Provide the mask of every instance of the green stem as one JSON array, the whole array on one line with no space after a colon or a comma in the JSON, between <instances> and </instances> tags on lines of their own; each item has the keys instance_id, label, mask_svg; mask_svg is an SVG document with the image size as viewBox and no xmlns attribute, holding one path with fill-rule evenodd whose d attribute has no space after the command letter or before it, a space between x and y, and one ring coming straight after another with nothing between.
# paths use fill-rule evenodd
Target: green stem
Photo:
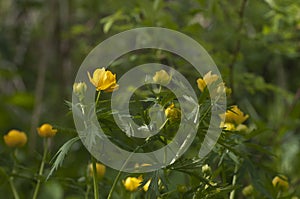
<instances>
[{"instance_id":1,"label":"green stem","mask_svg":"<svg viewBox=\"0 0 300 199\"><path fill-rule=\"evenodd\" d=\"M94 195L94 199L99 199L99 192L98 188L97 175L96 160L92 155L91 157L92 161L93 173L93 179Z\"/></svg>"},{"instance_id":2,"label":"green stem","mask_svg":"<svg viewBox=\"0 0 300 199\"><path fill-rule=\"evenodd\" d=\"M13 177L9 177L9 182L11 189L13 193L13 195L15 199L19 199L19 196L14 185L13 181Z\"/></svg>"},{"instance_id":3,"label":"green stem","mask_svg":"<svg viewBox=\"0 0 300 199\"><path fill-rule=\"evenodd\" d=\"M113 192L116 186L117 182L118 182L122 172L120 171L122 170L120 170L117 175L113 183L112 188L111 188L108 196L107 199L111 199L112 195Z\"/></svg>"},{"instance_id":4,"label":"green stem","mask_svg":"<svg viewBox=\"0 0 300 199\"><path fill-rule=\"evenodd\" d=\"M16 155L17 151L17 147L13 152L12 154L13 160L13 167L11 176L8 177L8 179L11 189L13 193L13 195L15 199L19 199L19 196L17 191L15 187L13 182L15 171L16 165L18 161L17 162L17 157Z\"/></svg>"},{"instance_id":5,"label":"green stem","mask_svg":"<svg viewBox=\"0 0 300 199\"><path fill-rule=\"evenodd\" d=\"M38 176L37 184L36 185L33 196L33 199L36 199L38 195L39 190L41 185L41 178L43 174L44 168L45 163L47 154L48 144L47 144L48 139L46 138L44 138L44 151L43 155L42 160L39 171Z\"/></svg>"},{"instance_id":6,"label":"green stem","mask_svg":"<svg viewBox=\"0 0 300 199\"><path fill-rule=\"evenodd\" d=\"M238 166L239 165L235 164L234 175L232 181L232 186L235 186L236 184L237 176ZM230 193L230 199L234 199L235 195L235 187Z\"/></svg>"},{"instance_id":7,"label":"green stem","mask_svg":"<svg viewBox=\"0 0 300 199\"><path fill-rule=\"evenodd\" d=\"M98 92L95 104L96 104L96 107L100 98L101 91L98 91Z\"/></svg>"},{"instance_id":8,"label":"green stem","mask_svg":"<svg viewBox=\"0 0 300 199\"><path fill-rule=\"evenodd\" d=\"M89 197L90 188L90 184L88 182L87 189L85 195L85 199L88 199Z\"/></svg>"},{"instance_id":9,"label":"green stem","mask_svg":"<svg viewBox=\"0 0 300 199\"><path fill-rule=\"evenodd\" d=\"M130 193L130 199L135 199L134 193Z\"/></svg>"},{"instance_id":10,"label":"green stem","mask_svg":"<svg viewBox=\"0 0 300 199\"><path fill-rule=\"evenodd\" d=\"M143 145L139 146L131 153L122 166L117 175L110 190L109 194L107 198L107 199L111 199L112 195L113 192L116 186L117 182L118 182L121 175L122 171L127 164L127 163L135 152L142 147L148 143L148 141L146 141Z\"/></svg>"}]
</instances>

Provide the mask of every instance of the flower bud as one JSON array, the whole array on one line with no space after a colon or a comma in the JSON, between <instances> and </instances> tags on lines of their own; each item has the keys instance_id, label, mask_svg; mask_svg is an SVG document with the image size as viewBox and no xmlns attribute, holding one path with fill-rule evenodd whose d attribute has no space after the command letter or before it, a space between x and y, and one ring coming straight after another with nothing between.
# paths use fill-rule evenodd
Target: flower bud
<instances>
[{"instance_id":1,"label":"flower bud","mask_svg":"<svg viewBox=\"0 0 300 199\"><path fill-rule=\"evenodd\" d=\"M202 173L207 173L211 172L211 167L207 164L206 164L202 166Z\"/></svg>"},{"instance_id":2,"label":"flower bud","mask_svg":"<svg viewBox=\"0 0 300 199\"><path fill-rule=\"evenodd\" d=\"M272 182L273 186L278 188L280 189L287 190L289 187L289 185L287 177L283 175L279 175L281 176L277 176L273 178Z\"/></svg>"},{"instance_id":3,"label":"flower bud","mask_svg":"<svg viewBox=\"0 0 300 199\"><path fill-rule=\"evenodd\" d=\"M97 177L98 179L102 179L106 171L106 169L105 165L104 165L100 163L96 163L96 169ZM93 164L91 164L93 163L89 164L88 168L89 170L89 175L92 176L93 176Z\"/></svg>"},{"instance_id":4,"label":"flower bud","mask_svg":"<svg viewBox=\"0 0 300 199\"><path fill-rule=\"evenodd\" d=\"M164 86L170 83L170 82L172 78L165 70L161 70L157 72L156 72L153 78L153 81L158 84L164 85Z\"/></svg>"},{"instance_id":5,"label":"flower bud","mask_svg":"<svg viewBox=\"0 0 300 199\"><path fill-rule=\"evenodd\" d=\"M53 129L52 125L51 125L47 123L43 124L41 127L37 128L37 129L39 136L44 137L52 137L56 135L57 131L57 129Z\"/></svg>"},{"instance_id":6,"label":"flower bud","mask_svg":"<svg viewBox=\"0 0 300 199\"><path fill-rule=\"evenodd\" d=\"M12 147L23 147L27 142L27 137L25 133L14 129L12 130L10 130L7 135L4 135L4 141L7 146Z\"/></svg>"},{"instance_id":7,"label":"flower bud","mask_svg":"<svg viewBox=\"0 0 300 199\"><path fill-rule=\"evenodd\" d=\"M253 193L253 186L251 185L247 185L249 186L244 187L242 191L242 194L245 196L251 196Z\"/></svg>"},{"instance_id":8,"label":"flower bud","mask_svg":"<svg viewBox=\"0 0 300 199\"><path fill-rule=\"evenodd\" d=\"M165 110L165 114L167 118L171 121L176 121L181 119L181 111L177 108L174 107L176 106L173 103Z\"/></svg>"},{"instance_id":9,"label":"flower bud","mask_svg":"<svg viewBox=\"0 0 300 199\"><path fill-rule=\"evenodd\" d=\"M211 85L213 83L218 80L219 77L218 76L214 74L213 76L211 73L211 71L210 71L204 75L203 78L201 78L197 79L197 84L200 91L203 92L206 87L207 86Z\"/></svg>"},{"instance_id":10,"label":"flower bud","mask_svg":"<svg viewBox=\"0 0 300 199\"><path fill-rule=\"evenodd\" d=\"M87 84L86 86L85 82L80 82L78 83L74 83L73 86L73 92L81 101L84 98L86 90L87 90Z\"/></svg>"}]
</instances>

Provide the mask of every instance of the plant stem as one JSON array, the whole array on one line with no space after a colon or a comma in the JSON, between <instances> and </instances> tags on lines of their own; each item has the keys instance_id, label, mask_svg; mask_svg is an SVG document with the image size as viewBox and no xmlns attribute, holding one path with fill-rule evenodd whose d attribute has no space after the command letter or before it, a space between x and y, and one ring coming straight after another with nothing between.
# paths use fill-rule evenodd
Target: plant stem
<instances>
[{"instance_id":1,"label":"plant stem","mask_svg":"<svg viewBox=\"0 0 300 199\"><path fill-rule=\"evenodd\" d=\"M98 92L95 104L96 106L96 108L100 97L101 91L98 91Z\"/></svg>"},{"instance_id":2,"label":"plant stem","mask_svg":"<svg viewBox=\"0 0 300 199\"><path fill-rule=\"evenodd\" d=\"M90 188L90 184L88 182L87 189L85 195L85 199L88 199L89 197Z\"/></svg>"},{"instance_id":3,"label":"plant stem","mask_svg":"<svg viewBox=\"0 0 300 199\"><path fill-rule=\"evenodd\" d=\"M99 199L99 192L98 188L97 175L96 160L92 155L91 157L92 161L93 173L93 181L94 195L94 199Z\"/></svg>"},{"instance_id":4,"label":"plant stem","mask_svg":"<svg viewBox=\"0 0 300 199\"><path fill-rule=\"evenodd\" d=\"M16 166L17 162L17 158L16 153L17 153L17 149L15 149L12 154L13 160L13 167L11 176L8 177L8 180L12 191L15 199L19 199L19 197L18 192L17 192L13 182L15 171Z\"/></svg>"},{"instance_id":5,"label":"plant stem","mask_svg":"<svg viewBox=\"0 0 300 199\"><path fill-rule=\"evenodd\" d=\"M232 181L232 186L235 186L236 184L237 176L238 166L239 165L235 164L234 175ZM228 198L233 199L234 199L235 193L235 189L230 192L230 197Z\"/></svg>"},{"instance_id":6,"label":"plant stem","mask_svg":"<svg viewBox=\"0 0 300 199\"><path fill-rule=\"evenodd\" d=\"M47 154L48 144L47 145L48 141L47 143L48 139L46 138L44 138L44 150L42 160L39 171L38 176L37 184L36 185L33 196L33 199L36 199L37 198L41 183L41 178L43 174L45 162Z\"/></svg>"},{"instance_id":7,"label":"plant stem","mask_svg":"<svg viewBox=\"0 0 300 199\"><path fill-rule=\"evenodd\" d=\"M127 163L134 153L139 149L148 143L148 141L146 141L143 145L139 146L131 153L122 166L117 175L110 190L109 194L107 198L107 199L111 199L112 195L113 192L119 179L121 175L122 171L127 164Z\"/></svg>"},{"instance_id":8,"label":"plant stem","mask_svg":"<svg viewBox=\"0 0 300 199\"><path fill-rule=\"evenodd\" d=\"M112 195L113 192L120 177L122 172L120 171L122 170L120 170L117 175L110 190L109 194L107 198L107 199L111 199Z\"/></svg>"},{"instance_id":9,"label":"plant stem","mask_svg":"<svg viewBox=\"0 0 300 199\"><path fill-rule=\"evenodd\" d=\"M12 191L15 199L19 199L19 196L14 185L13 181L13 177L9 177L9 183Z\"/></svg>"}]
</instances>

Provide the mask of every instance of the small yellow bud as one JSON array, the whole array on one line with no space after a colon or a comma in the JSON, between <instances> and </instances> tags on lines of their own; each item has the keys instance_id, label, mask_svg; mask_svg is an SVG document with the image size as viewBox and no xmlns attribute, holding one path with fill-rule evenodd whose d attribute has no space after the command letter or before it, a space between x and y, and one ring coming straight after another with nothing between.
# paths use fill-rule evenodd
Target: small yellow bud
<instances>
[{"instance_id":1,"label":"small yellow bud","mask_svg":"<svg viewBox=\"0 0 300 199\"><path fill-rule=\"evenodd\" d=\"M283 175L279 175L281 176L277 176L273 178L272 182L273 186L278 188L280 189L287 190L289 187L289 185L287 177Z\"/></svg>"},{"instance_id":2,"label":"small yellow bud","mask_svg":"<svg viewBox=\"0 0 300 199\"><path fill-rule=\"evenodd\" d=\"M244 187L242 191L242 194L245 196L249 196L253 194L253 190L254 190L252 185L247 185L249 186Z\"/></svg>"},{"instance_id":3,"label":"small yellow bud","mask_svg":"<svg viewBox=\"0 0 300 199\"><path fill-rule=\"evenodd\" d=\"M14 129L12 130L10 130L7 135L4 135L4 141L7 146L12 147L23 147L27 142L27 137L25 133Z\"/></svg>"},{"instance_id":4,"label":"small yellow bud","mask_svg":"<svg viewBox=\"0 0 300 199\"><path fill-rule=\"evenodd\" d=\"M197 84L200 91L203 92L207 85L211 85L213 82L217 81L219 77L218 76L214 74L215 75L210 74L213 72L210 71L204 75L203 78L198 78L197 80Z\"/></svg>"},{"instance_id":5,"label":"small yellow bud","mask_svg":"<svg viewBox=\"0 0 300 199\"><path fill-rule=\"evenodd\" d=\"M202 173L207 173L211 172L211 167L207 164L206 164L202 166Z\"/></svg>"},{"instance_id":6,"label":"small yellow bud","mask_svg":"<svg viewBox=\"0 0 300 199\"><path fill-rule=\"evenodd\" d=\"M187 192L188 190L187 186L183 185L178 185L177 187L177 191L181 193Z\"/></svg>"},{"instance_id":7,"label":"small yellow bud","mask_svg":"<svg viewBox=\"0 0 300 199\"><path fill-rule=\"evenodd\" d=\"M85 93L87 89L87 86L85 82L81 82L77 83L74 83L73 86L73 92L81 101L84 97Z\"/></svg>"},{"instance_id":8,"label":"small yellow bud","mask_svg":"<svg viewBox=\"0 0 300 199\"><path fill-rule=\"evenodd\" d=\"M56 135L57 131L57 129L53 129L52 125L51 125L47 123L43 124L41 127L37 128L37 129L39 136L44 137L52 137Z\"/></svg>"},{"instance_id":9,"label":"small yellow bud","mask_svg":"<svg viewBox=\"0 0 300 199\"><path fill-rule=\"evenodd\" d=\"M105 165L104 165L100 163L96 163L97 178L100 179L102 179L106 171L106 169ZM93 176L93 165L92 163L88 165L89 175L92 176Z\"/></svg>"},{"instance_id":10,"label":"small yellow bud","mask_svg":"<svg viewBox=\"0 0 300 199\"><path fill-rule=\"evenodd\" d=\"M165 70L161 70L157 72L156 72L153 78L153 81L158 84L165 85L169 84L172 78Z\"/></svg>"},{"instance_id":11,"label":"small yellow bud","mask_svg":"<svg viewBox=\"0 0 300 199\"><path fill-rule=\"evenodd\" d=\"M170 119L170 121L174 121L182 119L181 118L181 111L177 108L174 107L176 106L172 103L165 111L165 114L168 119Z\"/></svg>"}]
</instances>

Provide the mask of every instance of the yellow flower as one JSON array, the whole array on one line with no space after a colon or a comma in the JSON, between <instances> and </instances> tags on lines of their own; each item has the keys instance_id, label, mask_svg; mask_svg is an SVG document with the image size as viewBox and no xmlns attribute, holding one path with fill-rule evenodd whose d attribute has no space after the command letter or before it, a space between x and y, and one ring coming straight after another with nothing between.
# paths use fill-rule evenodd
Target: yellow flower
<instances>
[{"instance_id":1,"label":"yellow flower","mask_svg":"<svg viewBox=\"0 0 300 199\"><path fill-rule=\"evenodd\" d=\"M252 185L247 185L249 186L244 187L242 191L242 193L244 196L248 196L252 195L253 191L254 190Z\"/></svg>"},{"instance_id":2,"label":"yellow flower","mask_svg":"<svg viewBox=\"0 0 300 199\"><path fill-rule=\"evenodd\" d=\"M116 82L116 74L112 74L112 72L110 71L105 71L105 69L104 67L100 69L96 69L93 74L93 78L88 71L88 76L91 83L95 86L97 91L113 92L114 90L118 88L119 85Z\"/></svg>"},{"instance_id":3,"label":"yellow flower","mask_svg":"<svg viewBox=\"0 0 300 199\"><path fill-rule=\"evenodd\" d=\"M239 106L235 105L231 107L231 109L226 111L225 116L225 123L232 123L236 125L238 125L242 123L246 120L248 119L249 115L245 115L238 107ZM220 116L224 118L224 114L223 114Z\"/></svg>"},{"instance_id":4,"label":"yellow flower","mask_svg":"<svg viewBox=\"0 0 300 199\"><path fill-rule=\"evenodd\" d=\"M100 163L96 163L96 167L97 175L98 179L104 178L103 177L106 171L106 169L105 165L104 165ZM93 166L91 162L88 167L90 176L93 176Z\"/></svg>"},{"instance_id":5,"label":"yellow flower","mask_svg":"<svg viewBox=\"0 0 300 199\"><path fill-rule=\"evenodd\" d=\"M131 191L131 192L136 191L142 182L143 180L142 176L137 177L139 178L133 177L127 177L124 181L123 179L123 184L126 190Z\"/></svg>"},{"instance_id":6,"label":"yellow flower","mask_svg":"<svg viewBox=\"0 0 300 199\"><path fill-rule=\"evenodd\" d=\"M283 175L279 175L281 176L277 176L273 178L272 183L274 187L278 187L280 189L287 190L289 187L289 185L287 177Z\"/></svg>"},{"instance_id":7,"label":"yellow flower","mask_svg":"<svg viewBox=\"0 0 300 199\"><path fill-rule=\"evenodd\" d=\"M219 77L218 76L214 74L215 75L210 74L213 72L210 71L204 75L202 80L202 78L197 79L198 88L199 88L202 93L208 84L209 85L218 80Z\"/></svg>"},{"instance_id":8,"label":"yellow flower","mask_svg":"<svg viewBox=\"0 0 300 199\"><path fill-rule=\"evenodd\" d=\"M84 95L87 89L87 86L85 82L80 82L78 83L74 83L73 86L73 91L76 96L81 100L84 98Z\"/></svg>"},{"instance_id":9,"label":"yellow flower","mask_svg":"<svg viewBox=\"0 0 300 199\"><path fill-rule=\"evenodd\" d=\"M181 113L179 109L177 107L176 109L174 103L173 103L168 107L166 108L165 113L166 117L172 121L180 120L181 116Z\"/></svg>"},{"instance_id":10,"label":"yellow flower","mask_svg":"<svg viewBox=\"0 0 300 199\"><path fill-rule=\"evenodd\" d=\"M41 126L42 127L37 128L37 129L39 136L44 137L52 137L56 135L57 131L57 129L53 129L53 127L49 124L46 123Z\"/></svg>"},{"instance_id":11,"label":"yellow flower","mask_svg":"<svg viewBox=\"0 0 300 199\"><path fill-rule=\"evenodd\" d=\"M165 85L169 84L172 78L165 70L161 70L157 72L156 72L153 78L153 81L158 84Z\"/></svg>"},{"instance_id":12,"label":"yellow flower","mask_svg":"<svg viewBox=\"0 0 300 199\"><path fill-rule=\"evenodd\" d=\"M10 130L7 135L4 135L4 141L7 146L12 147L20 147L24 146L27 142L27 137L25 133L14 129L12 130Z\"/></svg>"}]
</instances>

